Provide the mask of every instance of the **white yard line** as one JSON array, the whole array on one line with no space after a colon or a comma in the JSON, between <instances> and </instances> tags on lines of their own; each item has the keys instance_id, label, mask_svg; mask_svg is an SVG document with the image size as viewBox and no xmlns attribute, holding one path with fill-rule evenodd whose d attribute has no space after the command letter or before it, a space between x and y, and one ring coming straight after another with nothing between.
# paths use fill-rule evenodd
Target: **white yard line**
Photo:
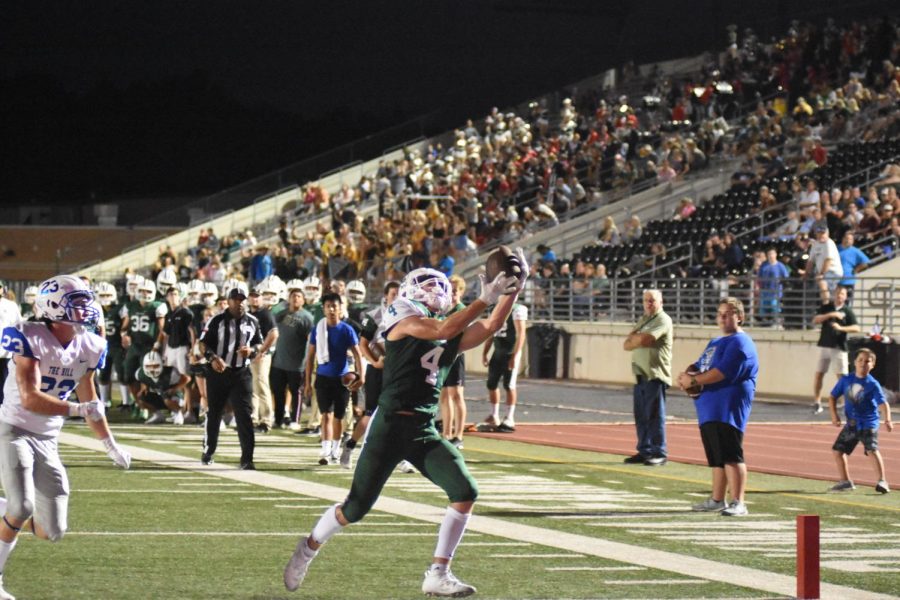
<instances>
[{"instance_id":1,"label":"white yard line","mask_svg":"<svg viewBox=\"0 0 900 600\"><path fill-rule=\"evenodd\" d=\"M676 573L686 576L702 578L694 583L710 580L792 597L796 591L796 579L791 576L629 544L517 523L493 517L480 516L476 514L469 524L469 531L476 535L480 533L506 539L537 544L543 546ZM153 462L166 467L214 475L220 478L318 498L332 502L341 502L346 496L346 488L258 471L243 471L233 467L220 465L214 470L181 456L139 447L125 446L136 460ZM443 522L445 509L406 500L382 496L375 505L376 510L436 524ZM893 596L837 585L823 583L820 588L822 596L850 600L889 599ZM60 443L81 448L103 451L102 443L98 440L62 431L60 435ZM433 536L433 532L404 534L410 535ZM648 580L646 585L655 585L664 580ZM689 580L672 580L673 585L684 583ZM361 535L352 530L343 535ZM623 584L617 581L608 581L609 585ZM403 534L394 532L385 535L394 536Z\"/></svg>"}]
</instances>

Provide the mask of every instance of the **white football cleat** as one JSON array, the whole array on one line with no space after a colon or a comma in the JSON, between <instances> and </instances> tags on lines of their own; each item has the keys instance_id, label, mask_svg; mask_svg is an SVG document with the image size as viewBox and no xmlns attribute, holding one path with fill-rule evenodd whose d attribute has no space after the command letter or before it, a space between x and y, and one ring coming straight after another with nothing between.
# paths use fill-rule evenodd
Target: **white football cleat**
<instances>
[{"instance_id":1,"label":"white football cleat","mask_svg":"<svg viewBox=\"0 0 900 600\"><path fill-rule=\"evenodd\" d=\"M177 425L184 425L185 421L184 415L182 411L172 411L172 424Z\"/></svg>"},{"instance_id":2,"label":"white football cleat","mask_svg":"<svg viewBox=\"0 0 900 600\"><path fill-rule=\"evenodd\" d=\"M3 583L2 574L0 574L0 600L15 600L15 597L4 590Z\"/></svg>"},{"instance_id":3,"label":"white football cleat","mask_svg":"<svg viewBox=\"0 0 900 600\"><path fill-rule=\"evenodd\" d=\"M285 586L288 591L296 591L302 583L308 570L309 565L318 552L308 548L306 536L298 542L297 546L284 570L283 578Z\"/></svg>"},{"instance_id":4,"label":"white football cleat","mask_svg":"<svg viewBox=\"0 0 900 600\"><path fill-rule=\"evenodd\" d=\"M416 469L409 461L403 460L397 466L398 470L403 473L415 473Z\"/></svg>"},{"instance_id":5,"label":"white football cleat","mask_svg":"<svg viewBox=\"0 0 900 600\"><path fill-rule=\"evenodd\" d=\"M470 596L476 592L476 588L460 581L453 575L449 568L442 572L433 568L426 571L422 586L422 590L427 596L438 597L452 597L456 598Z\"/></svg>"},{"instance_id":6,"label":"white football cleat","mask_svg":"<svg viewBox=\"0 0 900 600\"><path fill-rule=\"evenodd\" d=\"M146 419L145 424L150 425L159 424L163 424L166 422L166 418L162 411L155 411L150 417Z\"/></svg>"}]
</instances>

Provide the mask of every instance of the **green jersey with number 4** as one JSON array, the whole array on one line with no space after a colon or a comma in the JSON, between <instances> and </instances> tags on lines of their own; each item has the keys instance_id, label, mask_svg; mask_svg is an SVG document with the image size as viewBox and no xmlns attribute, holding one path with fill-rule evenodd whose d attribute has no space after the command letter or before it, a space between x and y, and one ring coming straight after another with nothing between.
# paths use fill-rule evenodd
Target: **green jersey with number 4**
<instances>
[{"instance_id":1,"label":"green jersey with number 4","mask_svg":"<svg viewBox=\"0 0 900 600\"><path fill-rule=\"evenodd\" d=\"M410 411L435 416L439 407L440 391L449 369L458 354L462 333L451 340L424 340L408 336L396 341L387 340L385 344L385 361L382 392L378 404L380 410L388 414L398 411ZM386 332L403 319L413 317L435 317L422 305L402 298L395 301L384 313L383 322Z\"/></svg>"},{"instance_id":2,"label":"green jersey with number 4","mask_svg":"<svg viewBox=\"0 0 900 600\"><path fill-rule=\"evenodd\" d=\"M158 318L164 317L167 311L167 306L164 302L152 301L143 305L138 301L131 301L126 304L122 316L127 316L129 320L128 331L132 345L142 348L151 348L156 341L158 334Z\"/></svg>"}]
</instances>

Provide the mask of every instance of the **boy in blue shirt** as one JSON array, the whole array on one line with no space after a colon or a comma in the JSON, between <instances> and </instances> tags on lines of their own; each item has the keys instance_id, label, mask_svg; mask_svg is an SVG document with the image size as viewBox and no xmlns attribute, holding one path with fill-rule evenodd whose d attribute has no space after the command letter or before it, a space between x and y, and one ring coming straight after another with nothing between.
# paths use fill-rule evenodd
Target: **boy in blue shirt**
<instances>
[{"instance_id":1,"label":"boy in blue shirt","mask_svg":"<svg viewBox=\"0 0 900 600\"><path fill-rule=\"evenodd\" d=\"M341 425L348 403L350 391L357 391L364 383L364 373L357 373L357 378L345 387L343 377L349 371L348 352L352 354L355 365L362 365L362 360L358 345L358 336L352 326L342 320L343 303L340 295L332 292L321 296L325 317L319 321L309 336L305 377L305 393L308 398L312 396L312 375L315 367L315 383L316 399L322 416L321 433L322 447L319 460L319 465L337 464L340 451Z\"/></svg>"},{"instance_id":2,"label":"boy in blue shirt","mask_svg":"<svg viewBox=\"0 0 900 600\"><path fill-rule=\"evenodd\" d=\"M717 512L726 517L740 517L749 514L744 499L747 481L747 470L744 460L742 443L755 393L759 362L755 343L742 329L745 313L742 301L730 296L718 302L717 319L722 335L711 340L698 361L678 376L677 381L682 390L701 389L695 401L701 437L708 463L712 470L712 494L707 500L692 507L694 511ZM726 504L726 494L729 490L733 499Z\"/></svg>"},{"instance_id":3,"label":"boy in blue shirt","mask_svg":"<svg viewBox=\"0 0 900 600\"><path fill-rule=\"evenodd\" d=\"M882 409L885 425L889 433L893 431L890 408L880 384L870 374L876 362L875 352L863 347L858 353L854 362L856 372L841 377L831 392L829 399L832 423L836 427L842 427L841 420L837 412L837 398L843 395L845 399L845 412L847 420L833 446L834 455L841 480L832 487L831 491L839 492L853 490L855 486L850 478L847 458L853 451L858 443L862 442L867 455L871 456L878 478L875 490L880 493L888 493L890 489L885 479L884 462L878 449L879 405Z\"/></svg>"}]
</instances>

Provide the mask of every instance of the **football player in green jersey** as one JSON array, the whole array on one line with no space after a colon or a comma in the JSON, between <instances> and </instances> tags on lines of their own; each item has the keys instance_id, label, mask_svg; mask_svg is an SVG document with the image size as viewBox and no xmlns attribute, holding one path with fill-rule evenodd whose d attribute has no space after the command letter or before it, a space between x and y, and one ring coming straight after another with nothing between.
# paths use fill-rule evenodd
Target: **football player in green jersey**
<instances>
[{"instance_id":1,"label":"football player in green jersey","mask_svg":"<svg viewBox=\"0 0 900 600\"><path fill-rule=\"evenodd\" d=\"M377 410L371 421L368 437L355 471L350 491L345 501L326 510L308 537L301 538L284 571L284 584L289 591L297 590L321 545L349 524L361 520L372 507L396 465L402 460L408 460L426 477L446 492L450 502L441 525L431 567L425 574L421 590L428 595L455 597L467 596L475 592L475 588L458 580L450 571L450 562L461 539L478 493L477 487L459 451L435 429L434 420L438 407L441 387L450 367L459 353L479 345L503 326L525 281L501 272L492 282L482 282L480 297L467 307L444 319L437 318L449 311L451 299L450 284L444 273L431 269L416 269L403 278L398 299L387 309L384 321L386 336L383 386ZM520 248L510 261L519 261L522 273L528 273L524 255ZM489 305L495 305L488 318L477 320Z\"/></svg>"},{"instance_id":2,"label":"football player in green jersey","mask_svg":"<svg viewBox=\"0 0 900 600\"><path fill-rule=\"evenodd\" d=\"M483 365L489 368L486 384L492 411L484 423L487 427L502 432L515 432L514 412L517 400L516 382L519 369L521 353L524 342L528 313L526 306L516 303L504 326L485 342L483 350ZM501 422L499 418L499 384L501 380L506 391L506 415ZM493 353L489 352L493 346Z\"/></svg>"},{"instance_id":3,"label":"football player in green jersey","mask_svg":"<svg viewBox=\"0 0 900 600\"><path fill-rule=\"evenodd\" d=\"M105 281L100 281L95 286L95 296L101 306L106 323L105 329L108 348L106 363L98 372L98 389L101 400L108 408L111 404L111 377L114 369L120 383L123 402L127 404L127 398L128 390L124 383L124 357L125 353L121 345L121 336L122 320L120 314L121 306L117 304L118 295L114 285Z\"/></svg>"},{"instance_id":4,"label":"football player in green jersey","mask_svg":"<svg viewBox=\"0 0 900 600\"><path fill-rule=\"evenodd\" d=\"M142 366L135 375L140 387L137 399L141 406L151 412L151 416L146 420L145 424L158 424L166 422L166 418L162 411L167 408L172 412L173 416L184 407L184 389L190 380L189 375L178 372L174 367L164 366L162 357L158 352L151 350L142 357Z\"/></svg>"},{"instance_id":5,"label":"football player in green jersey","mask_svg":"<svg viewBox=\"0 0 900 600\"><path fill-rule=\"evenodd\" d=\"M160 334L163 328L165 316L168 310L165 302L156 300L156 284L150 279L141 279L136 292L136 299L125 304L122 310L121 342L126 351L124 363L125 379L133 396L136 399L141 386L137 379L137 373L140 368L143 356L152 349L160 350L162 342Z\"/></svg>"}]
</instances>

